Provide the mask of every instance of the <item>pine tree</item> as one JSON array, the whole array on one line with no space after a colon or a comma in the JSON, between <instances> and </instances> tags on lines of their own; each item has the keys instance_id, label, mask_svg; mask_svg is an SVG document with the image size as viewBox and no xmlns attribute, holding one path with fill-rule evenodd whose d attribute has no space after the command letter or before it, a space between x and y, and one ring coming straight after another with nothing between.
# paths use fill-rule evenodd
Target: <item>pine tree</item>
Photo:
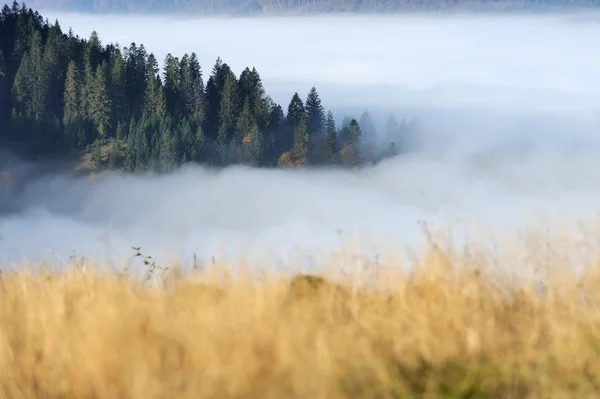
<instances>
[{"instance_id":1,"label":"pine tree","mask_svg":"<svg viewBox=\"0 0 600 399\"><path fill-rule=\"evenodd\" d=\"M150 54L147 61L148 73L147 83L144 97L145 101L144 109L144 113L149 116L151 115L160 120L166 116L166 103L165 94L160 81L160 77L157 75L158 71L158 65L153 54Z\"/></svg>"},{"instance_id":2,"label":"pine tree","mask_svg":"<svg viewBox=\"0 0 600 399\"><path fill-rule=\"evenodd\" d=\"M36 29L31 39L31 46L29 51L24 54L19 68L15 77L13 88L13 94L18 102L19 110L24 111L26 117L34 121L39 121L45 116L46 104L46 96L48 92L47 75L44 69L42 54L42 39L40 34Z\"/></svg>"},{"instance_id":3,"label":"pine tree","mask_svg":"<svg viewBox=\"0 0 600 399\"><path fill-rule=\"evenodd\" d=\"M345 164L355 166L359 164L361 159L360 149L361 139L361 131L360 127L358 123L355 119L352 119L347 129L348 143L340 152L342 159Z\"/></svg>"},{"instance_id":4,"label":"pine tree","mask_svg":"<svg viewBox=\"0 0 600 399\"><path fill-rule=\"evenodd\" d=\"M192 52L189 59L188 77L187 82L185 95L186 99L187 111L191 114L205 113L204 85L201 67L197 57L196 53Z\"/></svg>"},{"instance_id":5,"label":"pine tree","mask_svg":"<svg viewBox=\"0 0 600 399\"><path fill-rule=\"evenodd\" d=\"M366 110L365 110L362 115L360 121L360 127L362 131L363 136L369 139L374 138L376 134L376 132L370 113Z\"/></svg>"},{"instance_id":6,"label":"pine tree","mask_svg":"<svg viewBox=\"0 0 600 399\"><path fill-rule=\"evenodd\" d=\"M160 163L162 171L170 171L174 170L177 165L177 137L167 128L163 128L160 137Z\"/></svg>"},{"instance_id":7,"label":"pine tree","mask_svg":"<svg viewBox=\"0 0 600 399\"><path fill-rule=\"evenodd\" d=\"M247 164L255 167L259 166L263 153L263 135L259 130L258 126L255 122L250 129L245 139L244 144L244 159Z\"/></svg>"},{"instance_id":8,"label":"pine tree","mask_svg":"<svg viewBox=\"0 0 600 399\"><path fill-rule=\"evenodd\" d=\"M387 152L387 156L389 157L393 157L397 155L397 151L396 146L394 142L391 142L388 148Z\"/></svg>"},{"instance_id":9,"label":"pine tree","mask_svg":"<svg viewBox=\"0 0 600 399\"><path fill-rule=\"evenodd\" d=\"M126 139L127 135L127 128L126 124L122 122L118 122L117 128L116 137L118 140L122 140Z\"/></svg>"},{"instance_id":10,"label":"pine tree","mask_svg":"<svg viewBox=\"0 0 600 399\"><path fill-rule=\"evenodd\" d=\"M123 171L127 173L134 173L135 171L137 162L136 157L136 137L135 133L131 132L129 133L127 145L125 152L125 157L123 161Z\"/></svg>"},{"instance_id":11,"label":"pine tree","mask_svg":"<svg viewBox=\"0 0 600 399\"><path fill-rule=\"evenodd\" d=\"M328 111L327 120L326 124L327 128L326 150L328 161L333 164L337 164L339 161L339 150L337 137L337 133L335 123L332 112Z\"/></svg>"},{"instance_id":12,"label":"pine tree","mask_svg":"<svg viewBox=\"0 0 600 399\"><path fill-rule=\"evenodd\" d=\"M112 116L114 121L118 124L125 121L129 118L129 108L127 102L127 91L126 72L123 58L121 52L117 51L113 58L110 79L110 95L112 103Z\"/></svg>"},{"instance_id":13,"label":"pine tree","mask_svg":"<svg viewBox=\"0 0 600 399\"><path fill-rule=\"evenodd\" d=\"M348 135L350 142L350 144L356 146L360 145L361 138L362 134L361 128L358 123L355 119L352 119L348 127Z\"/></svg>"},{"instance_id":14,"label":"pine tree","mask_svg":"<svg viewBox=\"0 0 600 399\"><path fill-rule=\"evenodd\" d=\"M236 126L236 137L240 141L247 136L252 128L257 125L254 117L251 112L250 107L250 99L246 98L241 112L238 118Z\"/></svg>"},{"instance_id":15,"label":"pine tree","mask_svg":"<svg viewBox=\"0 0 600 399\"><path fill-rule=\"evenodd\" d=\"M296 91L293 96L288 106L287 117L286 117L289 124L294 128L302 116L306 116L306 111L303 103L300 97Z\"/></svg>"},{"instance_id":16,"label":"pine tree","mask_svg":"<svg viewBox=\"0 0 600 399\"><path fill-rule=\"evenodd\" d=\"M94 124L98 135L103 138L108 136L109 130L111 127L111 114L112 108L107 85L107 66L106 62L102 62L97 68L95 76L88 101L89 111L90 117Z\"/></svg>"},{"instance_id":17,"label":"pine tree","mask_svg":"<svg viewBox=\"0 0 600 399\"><path fill-rule=\"evenodd\" d=\"M117 141L113 141L110 148L108 155L108 167L111 169L116 169L119 167L120 161L120 147L118 142Z\"/></svg>"},{"instance_id":18,"label":"pine tree","mask_svg":"<svg viewBox=\"0 0 600 399\"><path fill-rule=\"evenodd\" d=\"M298 165L308 165L308 151L309 135L308 124L306 116L301 115L296 126L295 135L295 140L293 150L293 152Z\"/></svg>"},{"instance_id":19,"label":"pine tree","mask_svg":"<svg viewBox=\"0 0 600 399\"><path fill-rule=\"evenodd\" d=\"M135 150L136 148L135 161L136 159L135 171L139 173L139 172L143 172L148 170L150 165L151 151L150 145L146 131L149 126L147 119L146 121L141 121L138 127L135 141L136 145Z\"/></svg>"},{"instance_id":20,"label":"pine tree","mask_svg":"<svg viewBox=\"0 0 600 399\"><path fill-rule=\"evenodd\" d=\"M223 91L221 98L219 117L219 122L218 143L221 156L221 162L227 163L228 161L229 144L233 137L236 121L237 86L237 82L233 73L230 73L225 80Z\"/></svg>"},{"instance_id":21,"label":"pine tree","mask_svg":"<svg viewBox=\"0 0 600 399\"><path fill-rule=\"evenodd\" d=\"M66 128L81 117L79 111L80 107L79 88L80 84L79 73L76 65L74 61L70 61L67 71L65 83L64 100L63 124Z\"/></svg>"},{"instance_id":22,"label":"pine tree","mask_svg":"<svg viewBox=\"0 0 600 399\"><path fill-rule=\"evenodd\" d=\"M174 57L170 53L165 57L163 70L164 72L164 86L165 98L168 112L172 115L177 115L179 112L178 100L180 96L181 72L178 58Z\"/></svg>"},{"instance_id":23,"label":"pine tree","mask_svg":"<svg viewBox=\"0 0 600 399\"><path fill-rule=\"evenodd\" d=\"M320 100L319 95L315 87L312 87L308 95L306 102L306 112L308 120L309 129L310 135L322 134L324 130L326 122L325 112Z\"/></svg>"},{"instance_id":24,"label":"pine tree","mask_svg":"<svg viewBox=\"0 0 600 399\"><path fill-rule=\"evenodd\" d=\"M102 157L101 150L101 145L99 141L95 141L92 145L91 149L90 164L91 168L93 169L97 169L100 167L102 159L100 158Z\"/></svg>"}]
</instances>

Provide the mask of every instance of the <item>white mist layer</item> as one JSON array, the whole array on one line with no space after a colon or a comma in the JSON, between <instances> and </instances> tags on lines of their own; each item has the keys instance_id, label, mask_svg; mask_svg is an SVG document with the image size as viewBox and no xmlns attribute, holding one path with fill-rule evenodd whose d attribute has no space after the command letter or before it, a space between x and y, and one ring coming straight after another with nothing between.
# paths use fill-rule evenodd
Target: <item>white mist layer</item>
<instances>
[{"instance_id":1,"label":"white mist layer","mask_svg":"<svg viewBox=\"0 0 600 399\"><path fill-rule=\"evenodd\" d=\"M462 242L483 238L481 230L515 235L539 213L591 222L599 208L600 178L600 54L589 50L600 38L600 26L589 20L557 16L460 17L440 18L410 16L223 19L183 19L152 17L128 17L43 13L52 21L56 15L65 31L70 26L84 38L95 29L103 42L142 43L161 60L168 51L177 57L195 50L202 64L205 81L218 55L239 74L244 66L256 66L270 95L286 109L294 90L304 97L312 85L317 86L325 107L334 111L338 119L368 108L380 128L391 111L401 118L419 117L423 146L414 154L399 157L361 171L302 171L252 170L236 167L217 172L190 166L175 174L159 177L110 177L91 184L87 179L75 180L60 175L31 183L22 198L22 211L12 216L0 216L0 258L6 262L30 259L66 260L71 253L106 258L120 264L131 258L133 245L162 262L178 259L189 263L194 253L203 259L239 254L246 248L251 259L296 260L342 248L341 242L358 239L354 249L372 253L403 252L424 240L419 221L432 221L439 228L451 227L457 248Z\"/></svg>"}]
</instances>

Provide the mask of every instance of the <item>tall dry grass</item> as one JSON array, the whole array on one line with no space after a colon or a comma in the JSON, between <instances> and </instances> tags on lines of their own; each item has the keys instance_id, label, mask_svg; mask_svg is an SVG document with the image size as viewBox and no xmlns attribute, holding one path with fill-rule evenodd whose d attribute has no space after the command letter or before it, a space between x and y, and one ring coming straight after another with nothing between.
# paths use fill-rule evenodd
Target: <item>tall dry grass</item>
<instances>
[{"instance_id":1,"label":"tall dry grass","mask_svg":"<svg viewBox=\"0 0 600 399\"><path fill-rule=\"evenodd\" d=\"M600 270L590 258L590 267L577 275L564 266L547 269L543 286L532 280L518 280L502 267L494 266L484 251L451 252L433 245L408 269L396 268L392 259L361 273L287 276L268 274L258 278L206 269L191 276L167 275L164 285L150 287L124 277L74 266L57 274L24 270L3 274L0 287L0 398L284 398L525 397L554 398L595 397L599 394L600 358ZM528 241L526 247L541 249Z\"/></svg>"}]
</instances>

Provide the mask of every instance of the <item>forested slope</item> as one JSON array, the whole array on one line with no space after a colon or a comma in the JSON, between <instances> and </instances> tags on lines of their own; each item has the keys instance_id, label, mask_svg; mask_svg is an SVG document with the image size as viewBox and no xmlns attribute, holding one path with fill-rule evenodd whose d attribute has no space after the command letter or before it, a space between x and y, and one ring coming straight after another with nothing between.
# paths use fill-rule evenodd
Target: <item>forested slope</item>
<instances>
[{"instance_id":1,"label":"forested slope","mask_svg":"<svg viewBox=\"0 0 600 399\"><path fill-rule=\"evenodd\" d=\"M132 43L122 48L114 44L103 44L95 32L86 40L71 31L64 32L59 21L49 24L38 12L14 2L0 12L0 142L32 155L72 156L73 152L88 153L91 168L107 167L127 172L168 171L188 162L219 166L234 164L265 167L342 164L352 166L376 161L408 146L412 124L398 123L390 116L385 134L390 144L389 149L375 148L375 129L367 111L358 119L347 117L338 129L333 115L325 109L314 86L305 97L295 93L286 108L275 103L265 92L259 71L249 66L238 75L221 59L217 59L207 77L194 52L179 58L167 54L160 69L158 59L141 44Z\"/></svg>"}]
</instances>

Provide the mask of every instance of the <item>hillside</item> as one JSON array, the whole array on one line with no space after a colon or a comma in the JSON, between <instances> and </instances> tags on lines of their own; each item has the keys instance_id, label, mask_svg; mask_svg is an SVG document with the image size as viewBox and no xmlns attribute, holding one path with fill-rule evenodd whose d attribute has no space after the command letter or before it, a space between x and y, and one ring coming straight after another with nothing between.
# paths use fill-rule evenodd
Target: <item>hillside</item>
<instances>
[{"instance_id":1,"label":"hillside","mask_svg":"<svg viewBox=\"0 0 600 399\"><path fill-rule=\"evenodd\" d=\"M385 134L390 141L382 147L375 146L375 132L370 114L366 111L358 118L347 116L338 128L333 115L322 103L316 87L312 87L305 97L295 92L287 106L277 105L265 91L259 72L253 67L247 67L238 74L219 57L211 67L201 66L195 53L187 54L180 58L168 55L160 68L158 59L141 43L122 48L111 43L105 44L94 31L87 40L63 31L59 21L51 24L33 9L16 4L3 7L0 17L0 144L7 148L19 148L19 153L27 157L75 158L94 169L118 169L130 173L149 171L170 171L190 162L218 166L240 164L256 167L292 167L320 165L358 166L371 163L407 149L413 125L389 118Z\"/></svg>"},{"instance_id":2,"label":"hillside","mask_svg":"<svg viewBox=\"0 0 600 399\"><path fill-rule=\"evenodd\" d=\"M73 0L34 0L29 2L31 6L38 8L105 13L110 12L190 12L206 14L218 14L222 13L241 14L269 14L287 12L385 12L422 11L436 11L466 9L474 10L481 9L542 9L548 7L597 7L599 1L573 0L501 0L497 1L473 0L314 0L229 0L225 1L213 0Z\"/></svg>"}]
</instances>

